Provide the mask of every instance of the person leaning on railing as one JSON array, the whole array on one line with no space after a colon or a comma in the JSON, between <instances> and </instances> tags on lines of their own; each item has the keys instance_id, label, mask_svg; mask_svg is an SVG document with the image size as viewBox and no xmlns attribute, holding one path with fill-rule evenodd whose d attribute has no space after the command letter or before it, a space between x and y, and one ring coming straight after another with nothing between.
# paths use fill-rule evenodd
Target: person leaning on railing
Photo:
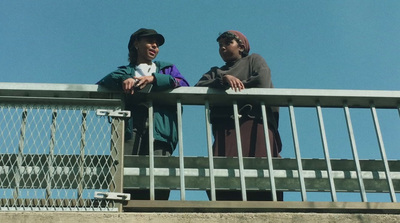
<instances>
[{"instance_id":1,"label":"person leaning on railing","mask_svg":"<svg viewBox=\"0 0 400 223\"><path fill-rule=\"evenodd\" d=\"M163 36L152 29L141 28L132 34L128 43L129 57L129 65L120 67L115 71L107 75L97 83L111 89L118 90L122 90L126 94L125 103L125 107L131 111L131 118L126 122L125 137L125 154L140 155L149 155L148 107L146 103L134 103L131 97L134 93L144 91L148 92L161 91L174 88L181 86L189 86L188 82L180 73L176 66L170 63L158 61L153 61L159 53L159 47L164 44L165 40ZM170 156L173 152L178 142L177 127L177 115L176 106L166 106L154 105L154 155L159 156ZM131 199L142 200L146 200L150 199L149 190L125 190L126 193L131 193ZM155 190L155 199L160 200L168 200L170 190Z\"/></svg>"},{"instance_id":2,"label":"person leaning on railing","mask_svg":"<svg viewBox=\"0 0 400 223\"><path fill-rule=\"evenodd\" d=\"M265 60L259 54L253 54L249 55L250 47L248 39L240 32L231 30L223 33L216 39L219 44L219 53L221 57L225 62L225 65L221 67L213 67L206 73L201 78L195 86L201 86L226 89L231 88L236 91L240 91L246 88L273 88L270 70ZM267 153L266 149L261 110L260 104L255 104L239 103L240 120L240 131L243 154L244 157L266 157ZM215 105L211 107L211 112L210 116L214 135L213 152L215 156L237 157L237 145L232 106L224 107ZM267 108L269 136L271 147L271 152L274 157L280 157L280 153L282 145L278 130L279 112L278 108ZM240 191L232 191L216 190L216 200L242 200L242 196ZM268 191L247 191L247 200L272 200L272 194ZM283 200L283 193L278 191L277 196L278 200ZM211 200L209 191L208 195Z\"/></svg>"}]
</instances>

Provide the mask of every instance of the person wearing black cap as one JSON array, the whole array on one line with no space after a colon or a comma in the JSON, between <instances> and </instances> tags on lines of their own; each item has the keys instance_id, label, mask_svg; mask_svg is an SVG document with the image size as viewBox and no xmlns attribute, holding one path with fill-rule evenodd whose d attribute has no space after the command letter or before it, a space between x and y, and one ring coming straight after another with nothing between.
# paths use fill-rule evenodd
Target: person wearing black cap
<instances>
[{"instance_id":1,"label":"person wearing black cap","mask_svg":"<svg viewBox=\"0 0 400 223\"><path fill-rule=\"evenodd\" d=\"M131 118L126 122L125 137L125 154L140 155L149 155L148 117L148 108L146 103L137 103L132 95L139 93L161 91L182 86L189 86L188 82L180 73L176 66L168 62L154 61L159 52L159 47L164 44L165 40L163 36L153 29L141 28L132 34L128 43L129 57L129 65L120 67L115 71L107 75L97 83L113 90L122 90L125 94L125 109L131 110ZM170 156L173 152L178 142L177 129L177 117L176 106L164 106L153 104L154 120L154 154L157 156ZM148 190L125 190L131 194L132 199L148 200L150 198ZM160 200L167 200L169 197L169 190L155 190L155 199Z\"/></svg>"},{"instance_id":2,"label":"person wearing black cap","mask_svg":"<svg viewBox=\"0 0 400 223\"><path fill-rule=\"evenodd\" d=\"M238 31L230 30L221 34L217 39L219 46L219 54L226 64L221 67L213 67L199 79L195 86L219 88L224 90L231 88L236 91L240 91L246 88L273 88L270 69L264 59L258 54L253 53L249 55L250 45L248 40L245 35ZM210 115L213 131L214 139L213 150L214 156L238 157L236 135L240 134L243 157L266 157L267 153L263 122L261 112L261 106L255 103L239 102L239 115L240 133L236 132L232 106L212 106ZM271 153L273 157L280 157L280 152L282 148L281 138L278 131L279 111L277 107L267 107L268 134L271 147ZM242 196L241 191L232 191L216 190L216 200L242 200ZM247 190L247 200L252 201L272 200L272 193L269 191L253 191ZM277 192L277 200L283 200L283 192Z\"/></svg>"}]
</instances>

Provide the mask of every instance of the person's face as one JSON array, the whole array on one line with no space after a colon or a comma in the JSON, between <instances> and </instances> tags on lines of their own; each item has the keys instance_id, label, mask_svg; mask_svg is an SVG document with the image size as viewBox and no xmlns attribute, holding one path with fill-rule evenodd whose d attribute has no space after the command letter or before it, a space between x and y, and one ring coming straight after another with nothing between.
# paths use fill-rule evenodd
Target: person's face
<instances>
[{"instance_id":1,"label":"person's face","mask_svg":"<svg viewBox=\"0 0 400 223\"><path fill-rule=\"evenodd\" d=\"M137 64L144 63L150 64L156 57L158 55L159 49L157 41L155 37L143 37L136 41L135 42L135 46L137 50L138 55L137 60Z\"/></svg>"},{"instance_id":2,"label":"person's face","mask_svg":"<svg viewBox=\"0 0 400 223\"><path fill-rule=\"evenodd\" d=\"M226 38L222 38L218 41L219 45L219 52L222 59L226 62L230 62L235 61L242 58L241 52L245 49L244 48L243 46L238 44L238 43L235 39L231 40L230 40Z\"/></svg>"}]
</instances>

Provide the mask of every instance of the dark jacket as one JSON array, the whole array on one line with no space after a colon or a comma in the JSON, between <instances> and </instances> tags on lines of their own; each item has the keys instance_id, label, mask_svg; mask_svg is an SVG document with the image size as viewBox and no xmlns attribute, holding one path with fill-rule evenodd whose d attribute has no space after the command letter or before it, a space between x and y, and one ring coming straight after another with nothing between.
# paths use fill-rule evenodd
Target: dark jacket
<instances>
[{"instance_id":1,"label":"dark jacket","mask_svg":"<svg viewBox=\"0 0 400 223\"><path fill-rule=\"evenodd\" d=\"M154 117L154 139L160 141L165 142L171 145L172 151L176 146L178 141L177 132L177 119L176 106L167 106L153 105ZM179 72L175 65L166 62L154 61L156 65L157 69L154 74L156 81L153 85L151 92L171 89L182 86L189 86L189 85L185 78ZM131 102L128 95L125 99L125 107L131 111L131 117L126 125L125 140L129 140L132 136L133 128L148 128L143 124L146 122L148 115L146 106L143 102L142 106ZM135 66L131 64L128 65L119 67L116 71L110 73L100 80L97 84L102 85L113 90L122 90L122 82L127 79L135 76Z\"/></svg>"}]
</instances>

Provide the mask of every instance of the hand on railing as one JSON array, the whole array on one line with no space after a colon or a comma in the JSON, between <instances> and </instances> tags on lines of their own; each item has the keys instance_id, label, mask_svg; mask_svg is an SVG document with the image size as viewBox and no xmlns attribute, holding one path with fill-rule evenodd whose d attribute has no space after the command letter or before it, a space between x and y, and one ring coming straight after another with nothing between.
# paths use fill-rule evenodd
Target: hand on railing
<instances>
[{"instance_id":1,"label":"hand on railing","mask_svg":"<svg viewBox=\"0 0 400 223\"><path fill-rule=\"evenodd\" d=\"M140 90L146 87L146 85L153 83L155 81L155 77L153 76L141 76L143 77L139 77L129 78L124 81L123 80L122 86L124 93L129 94L134 94L135 90Z\"/></svg>"},{"instance_id":2,"label":"hand on railing","mask_svg":"<svg viewBox=\"0 0 400 223\"><path fill-rule=\"evenodd\" d=\"M242 91L240 90L245 89L243 82L239 79L231 75L227 74L223 76L223 82L229 84L229 85L233 90L238 91Z\"/></svg>"}]
</instances>

